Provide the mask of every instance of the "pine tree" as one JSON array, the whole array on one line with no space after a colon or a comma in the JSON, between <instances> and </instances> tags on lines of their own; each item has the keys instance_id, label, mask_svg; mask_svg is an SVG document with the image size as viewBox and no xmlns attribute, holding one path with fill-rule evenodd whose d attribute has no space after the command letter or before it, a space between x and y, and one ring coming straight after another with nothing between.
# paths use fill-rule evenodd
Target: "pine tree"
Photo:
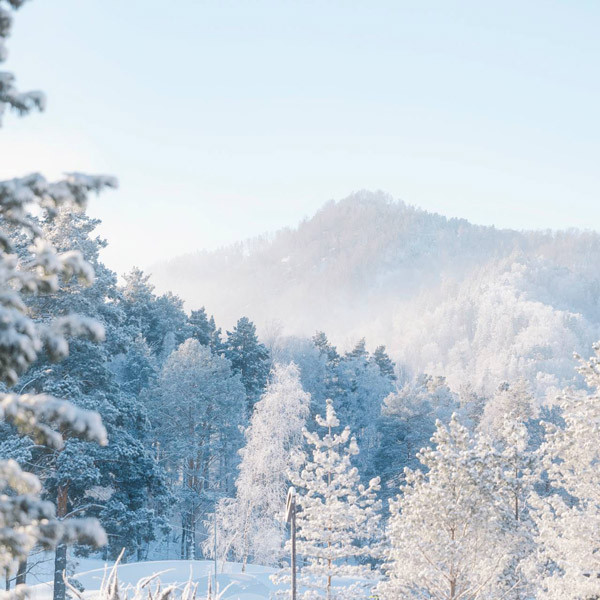
<instances>
[{"instance_id":1,"label":"pine tree","mask_svg":"<svg viewBox=\"0 0 600 600\"><path fill-rule=\"evenodd\" d=\"M135 331L123 326L126 317L117 301L116 275L99 262L99 253L106 243L92 235L98 221L87 217L84 213L59 210L53 221L41 224L46 237L60 251L76 246L95 271L95 285L87 288L76 281L65 282L60 297L52 295L29 300L30 312L37 321L44 322L52 315L84 314L100 321L106 333L106 343L99 345L86 340L74 340L71 354L58 365L53 365L43 355L31 371L29 387L32 391L66 395L78 406L96 410L103 418L109 437L109 444L104 448L78 441L68 441L59 453L39 446L35 452L44 481L45 492L57 500L59 517L71 513L98 517L110 535L107 555L115 558L123 546L140 557L143 546L153 540L167 509L168 495L163 475L153 459L151 447L144 445L149 423L145 408L136 395L126 392L127 385L121 387L112 364L113 359L127 352ZM56 552L57 594L62 594L62 575L67 559L67 547L61 544ZM94 491L101 488L103 493L92 502Z\"/></svg>"},{"instance_id":2,"label":"pine tree","mask_svg":"<svg viewBox=\"0 0 600 600\"><path fill-rule=\"evenodd\" d=\"M347 427L340 433L333 432L340 425L331 400L327 400L326 418L318 417L317 422L327 430L322 439L318 434L305 431L306 442L312 447L310 455L305 455L303 468L290 479L298 491L297 538L297 551L302 560L299 583L307 590L299 596L305 600L323 598L329 600L368 597L372 583L373 573L370 566L360 562L377 555L379 534L380 502L376 500L376 493L379 489L379 478L374 478L366 487L361 484L358 470L352 466L352 457L358 453L358 445ZM349 583L339 578L354 578L355 582Z\"/></svg>"},{"instance_id":3,"label":"pine tree","mask_svg":"<svg viewBox=\"0 0 600 600\"><path fill-rule=\"evenodd\" d=\"M352 459L363 477L367 476L371 477L377 474L374 469L374 462L380 442L377 425L380 417L384 400L394 389L393 383L388 377L381 374L380 370L369 358L367 353L361 350L344 356L334 370L335 378L334 394L332 399L341 420L348 425L353 432L361 449L361 453ZM364 345L361 341L360 347L364 349Z\"/></svg>"},{"instance_id":4,"label":"pine tree","mask_svg":"<svg viewBox=\"0 0 600 600\"><path fill-rule=\"evenodd\" d=\"M341 357L337 350L329 341L324 332L318 332L312 337L311 341L314 347L318 352L321 359L324 363L321 386L323 391L320 395L313 394L313 404L311 407L311 424L316 425L316 417L321 414L325 408L325 402L327 398L336 399L340 394L340 387L338 384L339 373L338 373Z\"/></svg>"},{"instance_id":5,"label":"pine tree","mask_svg":"<svg viewBox=\"0 0 600 600\"><path fill-rule=\"evenodd\" d=\"M378 474L382 480L382 497L387 500L393 495L403 477L405 467L415 469L419 467L418 452L427 445L436 428L436 421L448 422L452 414L459 409L457 398L448 387L444 379L424 375L405 385L399 390L390 394L385 398L380 416L377 422L378 443L372 464L372 473Z\"/></svg>"},{"instance_id":6,"label":"pine tree","mask_svg":"<svg viewBox=\"0 0 600 600\"><path fill-rule=\"evenodd\" d=\"M98 322L73 315L51 315L42 323L33 321L24 298L49 294L60 295L61 286L73 278L92 284L94 273L79 251L69 248L60 253L46 237L39 225L40 220L52 219L61 207L84 207L90 192L116 186L116 181L109 177L93 177L72 173L61 181L49 183L39 173L0 183L0 381L3 387L0 396L0 420L13 425L20 433L31 436L36 443L57 450L63 447L65 437L70 436L106 444L106 432L97 413L77 408L72 404L46 394L23 393L31 380L16 386L21 376L44 354L54 360L64 359L69 353L68 337L80 336L99 341L105 336L102 326ZM40 500L41 484L33 474L24 472L14 460L0 460L0 567L8 577L17 560L22 566L34 544L50 549L61 543L79 542L102 544L107 538L95 521L63 521L56 518L55 507L49 502ZM43 95L39 92L21 94L15 89L13 73L0 72L0 118L8 106L23 114L35 107L43 109ZM11 31L12 15L8 8L18 9L24 2L12 0L8 3L0 2L0 62L6 58L5 41ZM14 592L17 597L23 596L25 590L21 587ZM15 393L6 393L7 386L14 386ZM3 593L3 597L11 597L12 593Z\"/></svg>"},{"instance_id":7,"label":"pine tree","mask_svg":"<svg viewBox=\"0 0 600 600\"><path fill-rule=\"evenodd\" d=\"M227 331L227 340L225 346L225 356L231 363L233 371L241 375L241 379L246 391L249 414L265 388L270 368L270 357L267 349L258 339L255 326L247 317L241 317L231 332Z\"/></svg>"},{"instance_id":8,"label":"pine tree","mask_svg":"<svg viewBox=\"0 0 600 600\"><path fill-rule=\"evenodd\" d=\"M320 331L313 336L312 341L314 345L319 351L323 355L325 356L327 360L332 366L338 363L340 359L340 357L335 347L330 344L325 333Z\"/></svg>"},{"instance_id":9,"label":"pine tree","mask_svg":"<svg viewBox=\"0 0 600 600\"><path fill-rule=\"evenodd\" d=\"M157 297L149 275L145 275L140 269L135 268L124 276L125 284L121 289L122 297L120 304L126 315L126 325L140 332L154 355L162 363L177 346L189 337L190 332L187 315L184 313L182 300L169 292Z\"/></svg>"},{"instance_id":10,"label":"pine tree","mask_svg":"<svg viewBox=\"0 0 600 600\"><path fill-rule=\"evenodd\" d=\"M198 310L192 310L188 320L190 327L190 335L199 341L199 343L210 347L212 352L216 354L220 353L224 347L221 338L221 328L217 329L213 315L209 319L204 306Z\"/></svg>"},{"instance_id":11,"label":"pine tree","mask_svg":"<svg viewBox=\"0 0 600 600\"><path fill-rule=\"evenodd\" d=\"M2 125L2 119L7 107L12 109L19 114L24 115L34 109L43 110L45 107L45 95L40 91L20 92L15 88L15 75L10 72L0 71L0 125ZM4 61L8 54L6 47L6 40L10 35L12 27L12 15L4 3L0 5L0 62ZM9 7L15 10L21 7L25 2L25 0L6 0Z\"/></svg>"},{"instance_id":12,"label":"pine tree","mask_svg":"<svg viewBox=\"0 0 600 600\"><path fill-rule=\"evenodd\" d=\"M395 374L395 365L386 352L384 345L379 345L373 353L372 358L373 362L378 366L382 375L387 376L390 380L395 381L397 380L397 376Z\"/></svg>"},{"instance_id":13,"label":"pine tree","mask_svg":"<svg viewBox=\"0 0 600 600\"><path fill-rule=\"evenodd\" d=\"M386 600L408 597L413 598L449 600L488 598L494 589L498 589L505 569L510 557L510 535L506 523L509 516L509 508L497 498L498 486L493 452L484 444L472 440L468 430L453 416L447 429L440 422L432 439L433 447L424 449L418 456L427 473L406 469L406 484L397 500L390 501L391 516L387 528L387 537L390 544L384 569L388 579L377 586L381 597Z\"/></svg>"},{"instance_id":14,"label":"pine tree","mask_svg":"<svg viewBox=\"0 0 600 600\"><path fill-rule=\"evenodd\" d=\"M361 338L356 344L353 349L345 354L345 358L352 359L366 359L368 356L368 352L366 349L366 342L365 338Z\"/></svg>"},{"instance_id":15,"label":"pine tree","mask_svg":"<svg viewBox=\"0 0 600 600\"><path fill-rule=\"evenodd\" d=\"M242 458L236 483L236 498L223 500L219 506L220 532L224 554L230 549L237 560L241 560L244 571L249 556L256 564L273 565L281 558L285 530L281 515L287 493L288 475L292 467L293 456L299 451L303 440L302 431L309 413L310 397L301 387L299 369L293 363L286 365L275 364L265 392L255 407L249 427L245 431L246 445L240 452ZM211 544L207 542L206 551L212 551Z\"/></svg>"}]
</instances>

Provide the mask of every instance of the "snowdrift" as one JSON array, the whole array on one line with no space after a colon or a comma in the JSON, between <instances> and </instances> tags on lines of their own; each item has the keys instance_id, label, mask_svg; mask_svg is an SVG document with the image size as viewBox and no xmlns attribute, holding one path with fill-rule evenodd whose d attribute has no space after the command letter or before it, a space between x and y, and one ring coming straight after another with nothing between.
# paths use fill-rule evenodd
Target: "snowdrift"
<instances>
[{"instance_id":1,"label":"snowdrift","mask_svg":"<svg viewBox=\"0 0 600 600\"><path fill-rule=\"evenodd\" d=\"M214 563L209 561L167 560L123 564L118 566L118 576L120 583L124 586L134 587L139 580L159 573L162 586L173 584L184 585L190 578L198 584L198 593L200 597L207 592L209 576L212 580L212 585L214 590ZM222 596L225 600L267 600L275 588L268 577L275 571L267 567L248 565L245 573L241 573L241 565L236 563L226 563L225 565L219 564L219 573L217 579L219 589L223 590L229 586ZM85 597L93 598L100 588L103 579L108 573L112 565L100 566L101 560L81 560L81 567L92 566L97 567L79 572L74 577L85 589ZM31 600L52 600L52 582L31 586Z\"/></svg>"}]
</instances>

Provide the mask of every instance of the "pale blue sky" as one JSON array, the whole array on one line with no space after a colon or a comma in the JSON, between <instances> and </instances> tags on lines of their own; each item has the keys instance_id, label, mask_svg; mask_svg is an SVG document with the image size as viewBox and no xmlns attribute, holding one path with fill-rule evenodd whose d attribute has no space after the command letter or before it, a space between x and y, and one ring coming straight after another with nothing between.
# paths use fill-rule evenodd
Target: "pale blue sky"
<instances>
[{"instance_id":1,"label":"pale blue sky","mask_svg":"<svg viewBox=\"0 0 600 600\"><path fill-rule=\"evenodd\" d=\"M600 229L600 76L600 3L596 1L383 1L141 0L34 0L17 13L7 69L16 70L22 88L42 88L48 95L48 111L25 119L9 116L0 135L0 176L4 178L39 169L52 177L70 169L117 174L122 189L94 201L90 212L104 220L102 232L112 243L104 258L121 273L133 264L147 265L163 257L219 245L298 222L331 198L341 198L360 188L381 189L423 208L502 227L536 228L576 226Z\"/></svg>"}]
</instances>

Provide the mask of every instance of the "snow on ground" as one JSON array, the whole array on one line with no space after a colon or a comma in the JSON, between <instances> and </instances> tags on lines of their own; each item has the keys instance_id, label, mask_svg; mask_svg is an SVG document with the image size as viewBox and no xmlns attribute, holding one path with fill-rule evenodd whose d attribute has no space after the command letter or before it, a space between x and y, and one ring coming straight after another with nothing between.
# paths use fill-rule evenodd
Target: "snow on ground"
<instances>
[{"instance_id":1,"label":"snow on ground","mask_svg":"<svg viewBox=\"0 0 600 600\"><path fill-rule=\"evenodd\" d=\"M198 586L198 593L200 597L207 592L209 575L214 589L214 563L209 561L168 560L133 563L118 565L118 579L123 586L134 587L139 580L160 572L160 580L163 585L178 584L184 585L191 578ZM245 573L241 573L241 564L235 563L219 564L219 571L217 579L220 591L229 586L222 599L233 600L268 600L275 587L268 578L276 570L266 567L248 565ZM99 590L104 577L112 566L112 562L106 565L97 559L85 559L80 561L80 571L73 577L85 587L86 596L93 597L95 591ZM52 581L32 586L31 600L52 600ZM86 570L87 566L93 568Z\"/></svg>"}]
</instances>

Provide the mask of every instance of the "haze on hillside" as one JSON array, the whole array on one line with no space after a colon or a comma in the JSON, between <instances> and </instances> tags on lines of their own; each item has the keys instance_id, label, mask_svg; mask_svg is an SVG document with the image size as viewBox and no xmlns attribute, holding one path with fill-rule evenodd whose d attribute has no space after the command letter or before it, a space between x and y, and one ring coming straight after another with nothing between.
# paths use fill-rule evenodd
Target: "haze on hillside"
<instances>
[{"instance_id":1,"label":"haze on hillside","mask_svg":"<svg viewBox=\"0 0 600 600\"><path fill-rule=\"evenodd\" d=\"M203 306L228 328L241 313L255 320L263 336L273 345L287 336L312 336L316 330L325 330L333 341L347 348L364 336L372 344L384 343L408 375L421 372L445 376L455 389L468 384L480 392L491 393L500 382L526 376L541 397L574 380L573 350L588 356L593 341L600 337L599 275L596 266L600 258L600 234L583 231L519 231L474 225L465 220L446 217L414 208L381 192L358 192L341 201L326 203L314 216L295 226L213 251L199 251L153 266L153 280L159 287L182 296L189 310Z\"/></svg>"}]
</instances>

